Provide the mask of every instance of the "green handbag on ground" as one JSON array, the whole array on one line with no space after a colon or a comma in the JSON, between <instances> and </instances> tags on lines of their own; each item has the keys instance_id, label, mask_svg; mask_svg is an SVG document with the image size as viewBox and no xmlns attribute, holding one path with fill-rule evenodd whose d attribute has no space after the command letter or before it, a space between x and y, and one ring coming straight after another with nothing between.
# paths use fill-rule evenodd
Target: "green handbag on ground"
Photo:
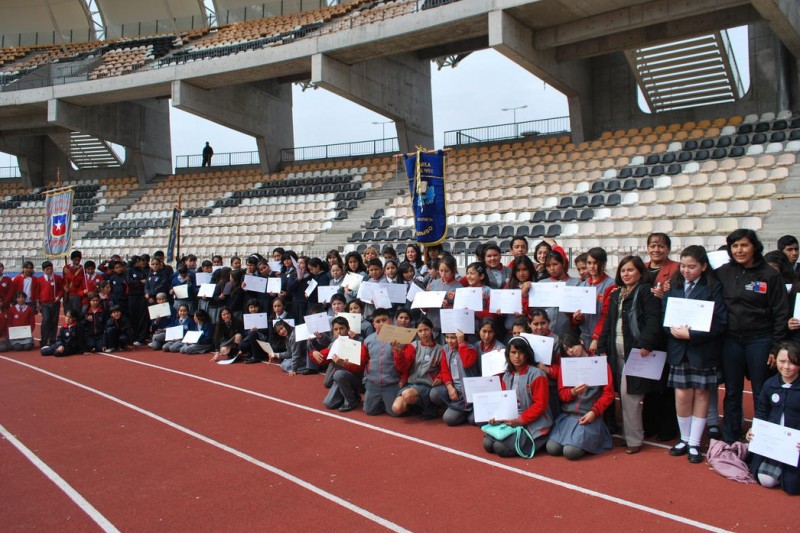
<instances>
[{"instance_id":1,"label":"green handbag on ground","mask_svg":"<svg viewBox=\"0 0 800 533\"><path fill-rule=\"evenodd\" d=\"M487 423L480 428L487 435L498 441L504 440L511 436L515 436L515 452L521 457L529 459L534 456L535 450L534 439L528 430L524 426L513 427L505 424L493 425ZM529 455L523 452L520 447L520 442L522 435L527 435L531 442L531 451Z\"/></svg>"}]
</instances>

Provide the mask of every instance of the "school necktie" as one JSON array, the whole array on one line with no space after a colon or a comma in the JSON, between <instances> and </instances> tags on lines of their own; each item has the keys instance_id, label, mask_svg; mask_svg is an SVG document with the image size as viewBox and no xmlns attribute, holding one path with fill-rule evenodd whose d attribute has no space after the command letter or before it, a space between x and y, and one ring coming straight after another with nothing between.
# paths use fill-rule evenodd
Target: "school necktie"
<instances>
[{"instance_id":1,"label":"school necktie","mask_svg":"<svg viewBox=\"0 0 800 533\"><path fill-rule=\"evenodd\" d=\"M692 291L694 287L695 283L695 281L691 281L686 284L685 291L685 297L688 297Z\"/></svg>"}]
</instances>

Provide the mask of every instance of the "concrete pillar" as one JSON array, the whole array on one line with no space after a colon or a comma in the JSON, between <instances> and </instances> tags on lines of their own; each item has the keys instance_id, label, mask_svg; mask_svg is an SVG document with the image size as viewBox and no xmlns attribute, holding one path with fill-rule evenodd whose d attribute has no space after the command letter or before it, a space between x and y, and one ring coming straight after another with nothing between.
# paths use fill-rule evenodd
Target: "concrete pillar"
<instances>
[{"instance_id":1,"label":"concrete pillar","mask_svg":"<svg viewBox=\"0 0 800 533\"><path fill-rule=\"evenodd\" d=\"M558 61L555 49L539 50L534 47L534 31L516 20L504 11L491 11L488 18L489 32L489 46L547 83L567 96L568 101L573 141L577 143L587 139L593 129L594 120L590 88L591 88L588 60L565 62Z\"/></svg>"},{"instance_id":2,"label":"concrete pillar","mask_svg":"<svg viewBox=\"0 0 800 533\"><path fill-rule=\"evenodd\" d=\"M48 123L95 136L101 139L124 146L126 150L124 168L138 177L140 183L148 183L158 174L172 174L172 162L169 113L169 104L167 99L154 99L150 99L108 104L89 107L82 107L56 99L48 100L47 116Z\"/></svg>"},{"instance_id":3,"label":"concrete pillar","mask_svg":"<svg viewBox=\"0 0 800 533\"><path fill-rule=\"evenodd\" d=\"M172 83L172 106L204 118L245 134L252 136L256 139L262 171L266 173L277 172L281 166L280 149L294 147L291 85L287 83L279 83L275 80L264 81L234 85L209 90L203 89L186 82L176 81Z\"/></svg>"},{"instance_id":4,"label":"concrete pillar","mask_svg":"<svg viewBox=\"0 0 800 533\"><path fill-rule=\"evenodd\" d=\"M429 61L419 59L412 54L402 54L369 60L353 65L347 65L323 54L314 54L312 58L311 81L320 87L395 121L400 151L409 152L420 146L430 149L434 148L431 85L431 66Z\"/></svg>"},{"instance_id":5,"label":"concrete pillar","mask_svg":"<svg viewBox=\"0 0 800 533\"><path fill-rule=\"evenodd\" d=\"M0 136L0 151L17 156L22 183L27 188L35 188L43 186L50 182L55 182L58 170L60 169L62 180L73 176L74 172L68 158L47 135L39 134L37 135Z\"/></svg>"}]
</instances>

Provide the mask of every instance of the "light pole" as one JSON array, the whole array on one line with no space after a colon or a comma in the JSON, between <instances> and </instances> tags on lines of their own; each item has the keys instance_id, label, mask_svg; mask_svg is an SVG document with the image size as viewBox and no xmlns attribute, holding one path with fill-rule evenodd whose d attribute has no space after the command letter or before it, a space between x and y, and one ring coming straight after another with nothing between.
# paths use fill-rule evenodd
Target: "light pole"
<instances>
[{"instance_id":1,"label":"light pole","mask_svg":"<svg viewBox=\"0 0 800 533\"><path fill-rule=\"evenodd\" d=\"M385 152L385 126L394 122L390 120L391 121L375 121L371 123L374 125L381 125L382 127L382 152Z\"/></svg>"},{"instance_id":2,"label":"light pole","mask_svg":"<svg viewBox=\"0 0 800 533\"><path fill-rule=\"evenodd\" d=\"M516 114L517 110L524 109L528 107L527 105L523 105L521 106L514 107L508 108L504 108L500 109L504 112L511 111L513 112L513 120L515 127L515 137L519 136L517 120L516 119Z\"/></svg>"}]
</instances>

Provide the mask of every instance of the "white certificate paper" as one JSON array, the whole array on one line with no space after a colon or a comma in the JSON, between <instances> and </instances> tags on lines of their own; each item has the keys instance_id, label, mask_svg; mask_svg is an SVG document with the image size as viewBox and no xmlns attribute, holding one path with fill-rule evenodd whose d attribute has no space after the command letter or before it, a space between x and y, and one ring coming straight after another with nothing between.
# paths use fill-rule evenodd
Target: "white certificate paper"
<instances>
[{"instance_id":1,"label":"white certificate paper","mask_svg":"<svg viewBox=\"0 0 800 533\"><path fill-rule=\"evenodd\" d=\"M199 286L198 297L206 297L211 298L214 296L215 288L215 284L209 283L204 283Z\"/></svg>"},{"instance_id":2,"label":"white certificate paper","mask_svg":"<svg viewBox=\"0 0 800 533\"><path fill-rule=\"evenodd\" d=\"M467 402L472 404L473 400L474 393L497 392L502 390L499 376L493 375L495 376L477 377L467 377L463 378L464 395Z\"/></svg>"},{"instance_id":3,"label":"white certificate paper","mask_svg":"<svg viewBox=\"0 0 800 533\"><path fill-rule=\"evenodd\" d=\"M667 301L663 325L665 327L677 327L689 325L691 330L706 332L710 332L715 303L716 302L675 297L669 297Z\"/></svg>"},{"instance_id":4,"label":"white certificate paper","mask_svg":"<svg viewBox=\"0 0 800 533\"><path fill-rule=\"evenodd\" d=\"M446 296L446 291L421 291L416 294L412 304L412 309L425 308L441 308Z\"/></svg>"},{"instance_id":5,"label":"white certificate paper","mask_svg":"<svg viewBox=\"0 0 800 533\"><path fill-rule=\"evenodd\" d=\"M800 440L800 431L759 419L754 418L752 425L753 437L749 444L748 451L796 467L800 458L800 454L797 445Z\"/></svg>"},{"instance_id":6,"label":"white certificate paper","mask_svg":"<svg viewBox=\"0 0 800 533\"><path fill-rule=\"evenodd\" d=\"M286 322L289 326L294 327L295 327L295 319L285 318L283 319L276 319L272 321L273 325L273 326L279 322L281 321Z\"/></svg>"},{"instance_id":7,"label":"white certificate paper","mask_svg":"<svg viewBox=\"0 0 800 533\"><path fill-rule=\"evenodd\" d=\"M487 352L481 355L481 364L482 376L484 377L506 373L507 368L507 363L505 357L505 350L492 350L494 351Z\"/></svg>"},{"instance_id":8,"label":"white certificate paper","mask_svg":"<svg viewBox=\"0 0 800 533\"><path fill-rule=\"evenodd\" d=\"M312 335L316 333L323 333L331 331L330 324L330 317L327 313L319 313L308 315L304 317L305 324Z\"/></svg>"},{"instance_id":9,"label":"white certificate paper","mask_svg":"<svg viewBox=\"0 0 800 533\"><path fill-rule=\"evenodd\" d=\"M317 280L311 279L308 283L306 289L304 293L307 299L317 288L318 286Z\"/></svg>"},{"instance_id":10,"label":"white certificate paper","mask_svg":"<svg viewBox=\"0 0 800 533\"><path fill-rule=\"evenodd\" d=\"M188 284L180 284L182 285L177 285L173 287L173 292L176 299L187 299L189 296L189 288Z\"/></svg>"},{"instance_id":11,"label":"white certificate paper","mask_svg":"<svg viewBox=\"0 0 800 533\"><path fill-rule=\"evenodd\" d=\"M483 291L481 287L467 287L463 288L455 289L455 296L453 306L454 309L468 309L479 312L484 310L483 299Z\"/></svg>"},{"instance_id":12,"label":"white certificate paper","mask_svg":"<svg viewBox=\"0 0 800 533\"><path fill-rule=\"evenodd\" d=\"M361 334L362 319L362 315L358 313L352 313L340 312L336 316L344 317L348 322L350 329L357 334Z\"/></svg>"},{"instance_id":13,"label":"white certificate paper","mask_svg":"<svg viewBox=\"0 0 800 533\"><path fill-rule=\"evenodd\" d=\"M596 287L565 286L563 290L562 304L558 307L560 312L573 313L580 310L584 314L596 314L597 292Z\"/></svg>"},{"instance_id":14,"label":"white certificate paper","mask_svg":"<svg viewBox=\"0 0 800 533\"><path fill-rule=\"evenodd\" d=\"M515 390L505 391L487 392L477 393L473 395L473 410L476 423L482 423L487 422L492 419L499 420L512 420L518 418L517 398L517 394Z\"/></svg>"},{"instance_id":15,"label":"white certificate paper","mask_svg":"<svg viewBox=\"0 0 800 533\"><path fill-rule=\"evenodd\" d=\"M195 282L199 287L199 285L211 283L211 279L212 275L211 273L203 272L195 272Z\"/></svg>"},{"instance_id":16,"label":"white certificate paper","mask_svg":"<svg viewBox=\"0 0 800 533\"><path fill-rule=\"evenodd\" d=\"M265 293L267 288L267 278L246 274L243 281L244 281L243 285L246 291L261 293Z\"/></svg>"},{"instance_id":17,"label":"white certificate paper","mask_svg":"<svg viewBox=\"0 0 800 533\"><path fill-rule=\"evenodd\" d=\"M259 340L257 338L257 342L260 347L270 356L274 356L274 352L271 346L271 344L265 341Z\"/></svg>"},{"instance_id":18,"label":"white certificate paper","mask_svg":"<svg viewBox=\"0 0 800 533\"><path fill-rule=\"evenodd\" d=\"M795 305L793 315L794 318L800 319L800 298L796 298L795 303Z\"/></svg>"},{"instance_id":19,"label":"white certificate paper","mask_svg":"<svg viewBox=\"0 0 800 533\"><path fill-rule=\"evenodd\" d=\"M407 302L413 302L417 294L425 290L415 283L411 283L408 287L406 298Z\"/></svg>"},{"instance_id":20,"label":"white certificate paper","mask_svg":"<svg viewBox=\"0 0 800 533\"><path fill-rule=\"evenodd\" d=\"M8 336L9 340L27 339L32 337L32 331L30 326L26 325L27 326L16 326L8 328Z\"/></svg>"},{"instance_id":21,"label":"white certificate paper","mask_svg":"<svg viewBox=\"0 0 800 533\"><path fill-rule=\"evenodd\" d=\"M202 334L202 331L187 331L183 337L182 342L185 344L194 344L198 342Z\"/></svg>"},{"instance_id":22,"label":"white certificate paper","mask_svg":"<svg viewBox=\"0 0 800 533\"><path fill-rule=\"evenodd\" d=\"M467 309L443 309L440 311L441 325L441 330L443 334L452 333L457 333L459 329L465 334L475 334L475 326L474 311Z\"/></svg>"},{"instance_id":23,"label":"white certificate paper","mask_svg":"<svg viewBox=\"0 0 800 533\"><path fill-rule=\"evenodd\" d=\"M149 306L148 310L151 321L162 317L167 317L171 315L171 308L168 302L163 303Z\"/></svg>"},{"instance_id":24,"label":"white certificate paper","mask_svg":"<svg viewBox=\"0 0 800 533\"><path fill-rule=\"evenodd\" d=\"M555 338L525 333L522 333L520 336L527 339L534 353L534 358L537 363L541 362L548 366L552 364L552 358Z\"/></svg>"},{"instance_id":25,"label":"white certificate paper","mask_svg":"<svg viewBox=\"0 0 800 533\"><path fill-rule=\"evenodd\" d=\"M319 303L328 303L331 301L331 297L339 291L340 287L338 286L321 286L317 288L318 298Z\"/></svg>"},{"instance_id":26,"label":"white certificate paper","mask_svg":"<svg viewBox=\"0 0 800 533\"><path fill-rule=\"evenodd\" d=\"M566 286L564 282L543 283L539 282L531 285L529 293L529 307L540 307L544 308L551 307L560 307L562 304L563 293Z\"/></svg>"},{"instance_id":27,"label":"white certificate paper","mask_svg":"<svg viewBox=\"0 0 800 533\"><path fill-rule=\"evenodd\" d=\"M304 323L305 324L300 324L295 327L295 342L305 341L315 336L309 330L308 325Z\"/></svg>"},{"instance_id":28,"label":"white certificate paper","mask_svg":"<svg viewBox=\"0 0 800 533\"><path fill-rule=\"evenodd\" d=\"M269 265L271 271L274 272L280 273L282 265L282 261L268 261L268 265Z\"/></svg>"},{"instance_id":29,"label":"white certificate paper","mask_svg":"<svg viewBox=\"0 0 800 533\"><path fill-rule=\"evenodd\" d=\"M179 341L183 339L184 333L183 326L181 325L170 327L165 329L165 341Z\"/></svg>"},{"instance_id":30,"label":"white certificate paper","mask_svg":"<svg viewBox=\"0 0 800 533\"><path fill-rule=\"evenodd\" d=\"M406 302L407 286L403 283L380 283L379 286L387 292L392 304L403 304Z\"/></svg>"},{"instance_id":31,"label":"white certificate paper","mask_svg":"<svg viewBox=\"0 0 800 533\"><path fill-rule=\"evenodd\" d=\"M607 360L606 356L599 356L595 357L565 357L561 359L561 370L562 384L565 386L575 386L586 383L589 386L604 386L608 384L607 364Z\"/></svg>"},{"instance_id":32,"label":"white certificate paper","mask_svg":"<svg viewBox=\"0 0 800 533\"><path fill-rule=\"evenodd\" d=\"M363 280L362 275L351 272L346 274L342 283L343 286L347 286L349 290L357 292L360 287Z\"/></svg>"},{"instance_id":33,"label":"white certificate paper","mask_svg":"<svg viewBox=\"0 0 800 533\"><path fill-rule=\"evenodd\" d=\"M347 337L338 337L334 342L329 352L328 359L332 359L333 355L346 360L350 363L361 367L361 351L362 343Z\"/></svg>"},{"instance_id":34,"label":"white certificate paper","mask_svg":"<svg viewBox=\"0 0 800 533\"><path fill-rule=\"evenodd\" d=\"M643 357L639 348L633 348L630 353L621 374L636 377L640 377L655 380L661 379L666 360L667 353L663 351L652 351L647 357Z\"/></svg>"},{"instance_id":35,"label":"white certificate paper","mask_svg":"<svg viewBox=\"0 0 800 533\"><path fill-rule=\"evenodd\" d=\"M243 315L243 324L246 331L252 330L253 328L260 329L268 329L268 317L267 313L249 313Z\"/></svg>"},{"instance_id":36,"label":"white certificate paper","mask_svg":"<svg viewBox=\"0 0 800 533\"><path fill-rule=\"evenodd\" d=\"M383 325L377 336L378 340L389 343L397 341L400 344L407 344L413 341L413 340L416 335L416 328L405 328L388 325Z\"/></svg>"},{"instance_id":37,"label":"white certificate paper","mask_svg":"<svg viewBox=\"0 0 800 533\"><path fill-rule=\"evenodd\" d=\"M391 309L392 303L388 291L382 286L384 285L380 285L377 289L373 291L372 300L375 307L379 309Z\"/></svg>"},{"instance_id":38,"label":"white certificate paper","mask_svg":"<svg viewBox=\"0 0 800 533\"><path fill-rule=\"evenodd\" d=\"M267 278L267 287L266 292L272 294L277 294L281 292L281 288L282 286L280 278L275 277Z\"/></svg>"},{"instance_id":39,"label":"white certificate paper","mask_svg":"<svg viewBox=\"0 0 800 533\"><path fill-rule=\"evenodd\" d=\"M490 292L490 301L489 308L491 312L499 312L503 314L514 314L522 312L522 298L520 289L492 289Z\"/></svg>"}]
</instances>

